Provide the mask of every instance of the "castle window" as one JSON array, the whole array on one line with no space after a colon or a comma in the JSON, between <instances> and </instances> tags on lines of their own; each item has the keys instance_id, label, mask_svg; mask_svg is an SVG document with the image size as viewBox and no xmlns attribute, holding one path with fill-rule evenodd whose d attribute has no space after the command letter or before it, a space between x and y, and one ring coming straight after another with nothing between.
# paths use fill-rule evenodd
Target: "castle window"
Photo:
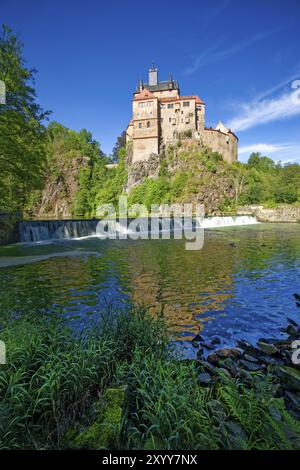
<instances>
[{"instance_id":1,"label":"castle window","mask_svg":"<svg viewBox=\"0 0 300 470\"><path fill-rule=\"evenodd\" d=\"M161 104L160 108L161 106L161 109L164 109L166 107L165 104Z\"/></svg>"},{"instance_id":2,"label":"castle window","mask_svg":"<svg viewBox=\"0 0 300 470\"><path fill-rule=\"evenodd\" d=\"M188 101L184 101L183 104L184 107L186 107L190 106L190 102Z\"/></svg>"},{"instance_id":3,"label":"castle window","mask_svg":"<svg viewBox=\"0 0 300 470\"><path fill-rule=\"evenodd\" d=\"M141 128L142 128L142 123L140 123L142 122L138 123L138 127Z\"/></svg>"},{"instance_id":4,"label":"castle window","mask_svg":"<svg viewBox=\"0 0 300 470\"><path fill-rule=\"evenodd\" d=\"M169 118L169 122L172 122L172 118L170 116Z\"/></svg>"},{"instance_id":5,"label":"castle window","mask_svg":"<svg viewBox=\"0 0 300 470\"><path fill-rule=\"evenodd\" d=\"M169 109L174 107L174 104L170 104L169 102L168 107Z\"/></svg>"},{"instance_id":6,"label":"castle window","mask_svg":"<svg viewBox=\"0 0 300 470\"><path fill-rule=\"evenodd\" d=\"M148 129L151 125L150 121L148 121L147 123L147 127Z\"/></svg>"}]
</instances>

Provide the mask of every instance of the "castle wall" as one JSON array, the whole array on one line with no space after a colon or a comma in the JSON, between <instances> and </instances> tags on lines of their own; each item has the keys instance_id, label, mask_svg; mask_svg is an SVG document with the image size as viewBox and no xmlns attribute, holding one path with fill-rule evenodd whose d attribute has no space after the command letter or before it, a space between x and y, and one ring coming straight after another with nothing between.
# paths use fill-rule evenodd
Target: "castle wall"
<instances>
[{"instance_id":1,"label":"castle wall","mask_svg":"<svg viewBox=\"0 0 300 470\"><path fill-rule=\"evenodd\" d=\"M190 137L198 140L204 145L221 154L228 163L237 162L238 152L238 138L220 122L215 129L211 128L205 128L205 105L199 97L194 95L186 96L180 96L178 84L170 80L169 85L164 82L157 82L157 76L152 74L157 73L157 68L150 69L152 84L148 85L152 92L141 81L133 99L133 116L126 133L126 142L132 141L132 162L148 161L151 154L159 155L161 143L166 144L173 143L186 133L191 132ZM165 90L166 86L170 85L171 89Z\"/></svg>"},{"instance_id":2,"label":"castle wall","mask_svg":"<svg viewBox=\"0 0 300 470\"><path fill-rule=\"evenodd\" d=\"M173 142L178 136L178 134L191 130L192 132L196 130L196 111L195 100L192 99L188 100L179 100L167 102L161 102L160 113L160 121L162 136L164 143ZM184 106L183 103L187 103L185 102L189 102L189 106Z\"/></svg>"},{"instance_id":3,"label":"castle wall","mask_svg":"<svg viewBox=\"0 0 300 470\"><path fill-rule=\"evenodd\" d=\"M171 98L175 97L175 98L179 96L179 90L177 89L172 89L174 90L170 90L156 91L152 92L154 96L155 96L159 99L164 98Z\"/></svg>"},{"instance_id":4,"label":"castle wall","mask_svg":"<svg viewBox=\"0 0 300 470\"><path fill-rule=\"evenodd\" d=\"M210 147L214 151L220 153L228 163L232 163L237 161L238 155L238 141L236 137L231 133L226 134L221 132L214 129L205 129L201 134L201 140L204 145Z\"/></svg>"}]
</instances>

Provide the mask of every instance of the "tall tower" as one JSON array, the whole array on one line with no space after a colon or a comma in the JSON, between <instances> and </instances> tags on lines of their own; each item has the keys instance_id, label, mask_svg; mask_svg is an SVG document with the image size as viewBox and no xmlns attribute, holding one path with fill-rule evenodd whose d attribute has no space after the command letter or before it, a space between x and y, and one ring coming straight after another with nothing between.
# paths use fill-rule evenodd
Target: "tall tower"
<instances>
[{"instance_id":1,"label":"tall tower","mask_svg":"<svg viewBox=\"0 0 300 470\"><path fill-rule=\"evenodd\" d=\"M154 64L149 70L149 84L150 86L154 86L158 85L158 71L156 66L155 68Z\"/></svg>"}]
</instances>

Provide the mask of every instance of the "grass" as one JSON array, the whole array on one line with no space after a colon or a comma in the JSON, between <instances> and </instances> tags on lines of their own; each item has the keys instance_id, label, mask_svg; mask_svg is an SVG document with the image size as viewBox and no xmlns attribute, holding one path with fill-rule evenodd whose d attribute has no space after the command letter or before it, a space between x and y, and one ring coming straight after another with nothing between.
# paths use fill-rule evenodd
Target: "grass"
<instances>
[{"instance_id":1,"label":"grass","mask_svg":"<svg viewBox=\"0 0 300 470\"><path fill-rule=\"evenodd\" d=\"M109 309L101 316L98 327L76 337L57 316L50 319L40 315L25 315L12 321L2 321L0 338L5 341L7 350L7 365L0 368L0 449L58 449L74 447L74 442L79 442L78 435L90 435L89 429L99 428L99 416L122 416L122 422L116 426L117 436L111 443L112 448L133 449L279 449L300 448L300 424L286 411L283 401L273 396L273 377L269 374L264 375L252 374L251 386L228 377L220 370L219 379L215 385L210 387L199 386L197 378L201 369L200 365L192 361L180 361L169 346L170 333L167 329L162 318L150 316L145 308L137 307L129 311L116 313ZM117 393L118 388L126 391L121 413L116 409L110 411L106 397ZM93 437L93 445L102 447L103 442L97 443L97 435Z\"/></svg>"}]
</instances>

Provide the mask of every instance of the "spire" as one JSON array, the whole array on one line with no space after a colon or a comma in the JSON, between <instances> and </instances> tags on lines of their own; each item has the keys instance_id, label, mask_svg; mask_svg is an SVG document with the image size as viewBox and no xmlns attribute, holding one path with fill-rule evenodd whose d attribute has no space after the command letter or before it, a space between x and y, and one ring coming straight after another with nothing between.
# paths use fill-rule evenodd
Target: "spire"
<instances>
[{"instance_id":1,"label":"spire","mask_svg":"<svg viewBox=\"0 0 300 470\"><path fill-rule=\"evenodd\" d=\"M137 85L136 90L136 92L141 92L143 90L144 86L142 78L140 78Z\"/></svg>"}]
</instances>

